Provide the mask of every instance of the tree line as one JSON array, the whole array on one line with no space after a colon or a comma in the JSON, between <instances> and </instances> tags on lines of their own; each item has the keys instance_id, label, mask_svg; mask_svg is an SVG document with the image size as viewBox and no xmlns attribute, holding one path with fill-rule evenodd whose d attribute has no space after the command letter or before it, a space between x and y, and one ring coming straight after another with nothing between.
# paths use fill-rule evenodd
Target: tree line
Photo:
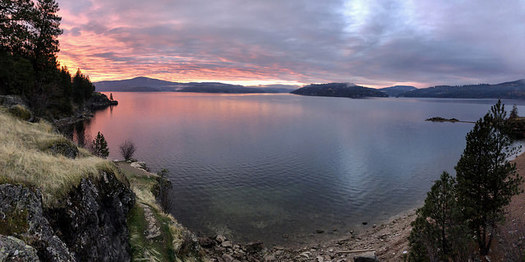
<instances>
[{"instance_id":1,"label":"tree line","mask_svg":"<svg viewBox=\"0 0 525 262\"><path fill-rule=\"evenodd\" d=\"M417 210L417 218L412 224L413 228L409 237L411 251L408 261L468 261L485 260L494 244L498 226L505 221L505 208L510 202L512 197L522 192L519 185L524 181L516 169L515 163L510 162L509 158L516 155L519 148L514 146L509 131L509 121L503 104L499 100L487 114L476 122L474 128L466 135L466 146L455 168L456 172L455 178L446 172L442 173L440 179L435 182L427 196L423 207ZM521 253L518 258L505 258L520 260L525 258L525 253ZM511 117L517 117L517 108L511 111Z\"/></svg>"},{"instance_id":2,"label":"tree line","mask_svg":"<svg viewBox=\"0 0 525 262\"><path fill-rule=\"evenodd\" d=\"M72 76L67 67L61 67L57 59L59 48L58 36L63 32L60 28L61 17L57 15L59 8L58 3L54 0L0 0L0 95L16 95L22 97L36 113L43 116L56 117L69 115L82 106L92 95L95 89L89 78L79 70Z\"/></svg>"}]
</instances>

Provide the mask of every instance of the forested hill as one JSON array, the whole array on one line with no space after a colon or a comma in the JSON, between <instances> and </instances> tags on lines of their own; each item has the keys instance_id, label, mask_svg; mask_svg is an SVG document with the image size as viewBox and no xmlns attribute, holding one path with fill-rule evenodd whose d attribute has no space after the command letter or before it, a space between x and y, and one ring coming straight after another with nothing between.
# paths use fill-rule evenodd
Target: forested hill
<instances>
[{"instance_id":1,"label":"forested hill","mask_svg":"<svg viewBox=\"0 0 525 262\"><path fill-rule=\"evenodd\" d=\"M417 88L413 86L390 86L392 87L388 87L379 89L380 90L387 94L388 96L393 97L397 97L404 93L411 91L418 89Z\"/></svg>"},{"instance_id":2,"label":"forested hill","mask_svg":"<svg viewBox=\"0 0 525 262\"><path fill-rule=\"evenodd\" d=\"M445 98L496 98L519 99L525 99L525 79L515 81L502 83L498 84L483 84L473 85L451 86L438 86L427 88L419 89L400 94L399 96L406 97L422 97Z\"/></svg>"},{"instance_id":3,"label":"forested hill","mask_svg":"<svg viewBox=\"0 0 525 262\"><path fill-rule=\"evenodd\" d=\"M145 77L135 77L137 78L123 80L95 82L96 90L103 92L115 91L124 92L188 92L211 93L287 93L291 91L291 89L282 88L260 87L247 87L240 85L235 85L216 82L193 82L187 83L173 82L156 79Z\"/></svg>"},{"instance_id":4,"label":"forested hill","mask_svg":"<svg viewBox=\"0 0 525 262\"><path fill-rule=\"evenodd\" d=\"M72 76L66 67L60 67L56 56L59 51L59 44L58 37L62 32L60 25L61 18L57 14L59 8L56 0L21 0L19 1L0 1L0 95L12 95L20 97L37 115L48 118L56 118L68 116L84 109L89 100L93 97L94 87L87 76L78 71ZM96 96L97 101L101 97Z\"/></svg>"},{"instance_id":5,"label":"forested hill","mask_svg":"<svg viewBox=\"0 0 525 262\"><path fill-rule=\"evenodd\" d=\"M385 97L389 96L385 93L376 89L345 83L330 83L326 84L311 84L293 91L291 93L300 95L313 96L345 97L353 98L376 97Z\"/></svg>"}]
</instances>

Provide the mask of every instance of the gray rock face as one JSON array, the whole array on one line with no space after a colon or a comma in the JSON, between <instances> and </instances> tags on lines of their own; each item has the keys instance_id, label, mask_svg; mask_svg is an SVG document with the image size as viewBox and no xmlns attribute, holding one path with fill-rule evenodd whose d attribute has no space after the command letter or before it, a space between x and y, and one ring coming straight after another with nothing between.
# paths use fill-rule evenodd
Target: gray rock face
<instances>
[{"instance_id":1,"label":"gray rock face","mask_svg":"<svg viewBox=\"0 0 525 262\"><path fill-rule=\"evenodd\" d=\"M13 236L22 240L28 245L33 247L41 261L130 261L129 234L126 223L127 213L134 204L134 196L130 189L116 178L113 174L103 172L100 179L83 179L79 185L70 192L63 202L60 208L43 209L41 194L23 186L6 184L0 185L0 235Z\"/></svg>"},{"instance_id":2,"label":"gray rock face","mask_svg":"<svg viewBox=\"0 0 525 262\"><path fill-rule=\"evenodd\" d=\"M67 245L74 254L78 261L127 261L131 259L129 242L129 233L126 222L127 214L134 204L134 196L130 189L120 182L114 175L103 172L101 181L93 181L89 179L83 179L78 187L70 193L65 202L65 207L53 209L47 211L50 222L57 234Z\"/></svg>"},{"instance_id":3,"label":"gray rock face","mask_svg":"<svg viewBox=\"0 0 525 262\"><path fill-rule=\"evenodd\" d=\"M64 242L55 235L52 228L43 213L42 202L42 198L40 192L31 190L25 187L17 185L2 184L0 187L0 234L5 235L11 235L21 239L36 249L39 259L46 261L76 261L70 252Z\"/></svg>"},{"instance_id":4,"label":"gray rock face","mask_svg":"<svg viewBox=\"0 0 525 262\"><path fill-rule=\"evenodd\" d=\"M34 248L28 245L23 241L14 237L10 236L6 236L0 235L0 261L40 261Z\"/></svg>"}]
</instances>

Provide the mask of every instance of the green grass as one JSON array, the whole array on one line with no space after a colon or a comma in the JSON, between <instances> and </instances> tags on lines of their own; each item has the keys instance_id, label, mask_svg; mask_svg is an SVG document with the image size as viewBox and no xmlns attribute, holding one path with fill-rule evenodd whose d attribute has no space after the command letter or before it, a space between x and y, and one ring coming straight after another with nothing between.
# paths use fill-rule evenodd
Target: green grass
<instances>
[{"instance_id":1,"label":"green grass","mask_svg":"<svg viewBox=\"0 0 525 262\"><path fill-rule=\"evenodd\" d=\"M130 244L132 248L132 257L133 261L203 261L203 254L197 254L185 253L183 249L183 244L188 232L170 215L164 212L157 202L153 193L154 188L158 185L158 175L130 167L126 162L120 162L117 165L128 180L132 189L136 195L136 204L129 214L128 219L128 226L130 230ZM148 206L152 211L161 233L159 237L152 239L146 239L144 234L147 228L147 224L144 211L143 206Z\"/></svg>"}]
</instances>

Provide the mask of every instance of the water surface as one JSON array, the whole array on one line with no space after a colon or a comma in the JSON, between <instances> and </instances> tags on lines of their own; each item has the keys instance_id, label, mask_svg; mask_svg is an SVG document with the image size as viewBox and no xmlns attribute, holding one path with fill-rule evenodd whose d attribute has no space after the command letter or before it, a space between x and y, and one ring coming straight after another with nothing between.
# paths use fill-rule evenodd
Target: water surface
<instances>
[{"instance_id":1,"label":"water surface","mask_svg":"<svg viewBox=\"0 0 525 262\"><path fill-rule=\"evenodd\" d=\"M114 98L120 101L118 106L96 113L95 117L86 123L86 134L94 137L99 130L104 134L109 143L111 159L119 159L118 146L126 139L132 139L137 147L136 158L145 161L154 170L169 168L172 187L169 211L183 224L192 230L206 235L223 234L242 242L261 240L268 244L297 244L308 239L337 237L363 227L362 222L377 223L391 216L420 205L434 180L438 179L442 171L454 172L453 168L464 148L466 134L474 125L463 123L432 123L423 120L432 116L453 117L462 120L475 120L486 113L495 100L418 99L355 99L299 96L286 94L248 95L232 95L173 93L113 93ZM318 229L326 233L315 234Z\"/></svg>"}]
</instances>

